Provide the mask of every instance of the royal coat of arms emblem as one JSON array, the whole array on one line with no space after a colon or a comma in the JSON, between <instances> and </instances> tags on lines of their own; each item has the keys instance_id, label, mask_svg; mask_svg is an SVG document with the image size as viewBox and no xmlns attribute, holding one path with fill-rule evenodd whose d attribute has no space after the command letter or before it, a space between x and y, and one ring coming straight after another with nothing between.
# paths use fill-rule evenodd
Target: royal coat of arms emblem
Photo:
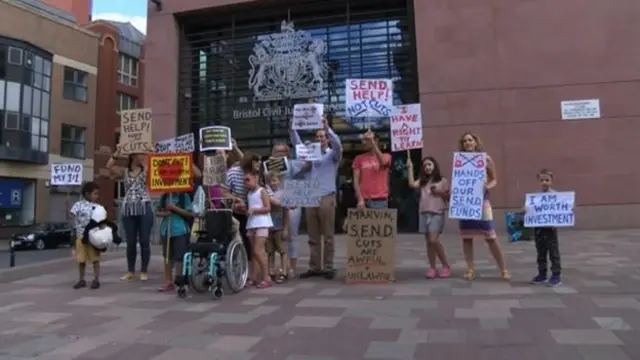
<instances>
[{"instance_id":1,"label":"royal coat of arms emblem","mask_svg":"<svg viewBox=\"0 0 640 360\"><path fill-rule=\"evenodd\" d=\"M313 39L307 31L295 30L293 22L282 21L281 32L257 37L258 41L254 46L254 54L248 57L251 68L249 72L249 86L253 91L255 101L271 101L289 99L310 98L319 96L323 90L328 68L325 59L327 49L326 44L323 40Z\"/></svg>"}]
</instances>

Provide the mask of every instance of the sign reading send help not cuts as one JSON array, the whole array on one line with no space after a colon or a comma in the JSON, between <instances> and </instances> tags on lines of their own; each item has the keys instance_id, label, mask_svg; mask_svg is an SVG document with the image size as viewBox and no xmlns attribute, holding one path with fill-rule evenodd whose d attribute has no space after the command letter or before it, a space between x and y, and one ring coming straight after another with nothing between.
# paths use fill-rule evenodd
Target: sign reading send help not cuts
<instances>
[{"instance_id":1,"label":"sign reading send help not cuts","mask_svg":"<svg viewBox=\"0 0 640 360\"><path fill-rule=\"evenodd\" d=\"M154 145L152 141L152 114L151 109L135 109L131 110L125 110L121 111L121 117L120 130L121 128L120 142L122 154L126 155L131 154L150 153L154 152Z\"/></svg>"},{"instance_id":2,"label":"sign reading send help not cuts","mask_svg":"<svg viewBox=\"0 0 640 360\"><path fill-rule=\"evenodd\" d=\"M391 115L393 107L393 81L389 79L348 79L346 82L346 106L347 116L352 117L386 117Z\"/></svg>"},{"instance_id":3,"label":"sign reading send help not cuts","mask_svg":"<svg viewBox=\"0 0 640 360\"><path fill-rule=\"evenodd\" d=\"M422 149L423 147L422 129L421 106L420 104L411 104L407 105L401 105L396 107L393 115L391 115L390 120L392 151L401 151L413 149Z\"/></svg>"}]
</instances>

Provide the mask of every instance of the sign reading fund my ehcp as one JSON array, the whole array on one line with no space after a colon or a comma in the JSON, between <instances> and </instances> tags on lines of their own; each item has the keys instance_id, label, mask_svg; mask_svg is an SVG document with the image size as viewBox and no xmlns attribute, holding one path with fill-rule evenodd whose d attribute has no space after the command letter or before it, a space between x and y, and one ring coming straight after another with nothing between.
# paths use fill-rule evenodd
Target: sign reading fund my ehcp
<instances>
[{"instance_id":1,"label":"sign reading fund my ehcp","mask_svg":"<svg viewBox=\"0 0 640 360\"><path fill-rule=\"evenodd\" d=\"M151 109L135 109L131 110L121 110L120 137L121 153L123 154L153 153L154 149L154 145L152 141L152 113Z\"/></svg>"},{"instance_id":2,"label":"sign reading fund my ehcp","mask_svg":"<svg viewBox=\"0 0 640 360\"><path fill-rule=\"evenodd\" d=\"M453 159L453 165L449 211L449 218L467 220L482 220L486 172L486 153L460 152L455 152Z\"/></svg>"},{"instance_id":3,"label":"sign reading fund my ehcp","mask_svg":"<svg viewBox=\"0 0 640 360\"><path fill-rule=\"evenodd\" d=\"M50 184L53 186L81 185L83 180L83 164L51 164L51 171Z\"/></svg>"},{"instance_id":4,"label":"sign reading fund my ehcp","mask_svg":"<svg viewBox=\"0 0 640 360\"><path fill-rule=\"evenodd\" d=\"M192 173L192 158L190 153L184 153L180 154L154 154L148 155L148 164L149 174L147 187L150 192L181 192L193 190Z\"/></svg>"},{"instance_id":5,"label":"sign reading fund my ehcp","mask_svg":"<svg viewBox=\"0 0 640 360\"><path fill-rule=\"evenodd\" d=\"M393 107L393 81L389 79L348 79L346 82L346 106L347 116L352 117L386 117L391 115Z\"/></svg>"},{"instance_id":6,"label":"sign reading fund my ehcp","mask_svg":"<svg viewBox=\"0 0 640 360\"><path fill-rule=\"evenodd\" d=\"M200 128L200 151L225 150L232 150L231 131L229 127L221 126L210 126L208 127Z\"/></svg>"},{"instance_id":7,"label":"sign reading fund my ehcp","mask_svg":"<svg viewBox=\"0 0 640 360\"><path fill-rule=\"evenodd\" d=\"M526 194L526 201L525 206L526 212L524 220L524 226L528 228L533 227L571 227L575 225L574 207L575 201L575 192L545 192L543 193L534 193Z\"/></svg>"}]
</instances>

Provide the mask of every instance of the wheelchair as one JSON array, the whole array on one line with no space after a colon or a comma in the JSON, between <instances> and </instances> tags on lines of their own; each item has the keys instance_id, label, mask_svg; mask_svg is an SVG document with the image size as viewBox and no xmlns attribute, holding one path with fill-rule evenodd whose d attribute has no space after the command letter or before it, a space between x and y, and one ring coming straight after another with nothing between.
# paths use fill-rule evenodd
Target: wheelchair
<instances>
[{"instance_id":1,"label":"wheelchair","mask_svg":"<svg viewBox=\"0 0 640 360\"><path fill-rule=\"evenodd\" d=\"M244 289L248 278L248 260L246 251L240 236L238 227L234 225L234 220L230 209L219 209L215 210L208 210L203 217L196 220L200 223L200 228L197 234L197 240L189 245L189 251L183 256L182 274L176 278L177 294L178 298L187 298L187 287L199 293L210 292L213 299L219 299L223 297L225 287L236 293Z\"/></svg>"}]
</instances>

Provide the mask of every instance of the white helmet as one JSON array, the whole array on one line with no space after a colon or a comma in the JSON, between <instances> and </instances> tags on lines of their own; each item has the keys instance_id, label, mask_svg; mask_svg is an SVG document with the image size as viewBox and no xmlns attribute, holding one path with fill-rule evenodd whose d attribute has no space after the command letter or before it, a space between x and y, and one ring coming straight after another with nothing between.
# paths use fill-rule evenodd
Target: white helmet
<instances>
[{"instance_id":1,"label":"white helmet","mask_svg":"<svg viewBox=\"0 0 640 360\"><path fill-rule=\"evenodd\" d=\"M113 243L113 231L111 227L107 226L102 226L94 228L89 231L89 241L95 248L100 249L106 249L109 245ZM91 216L91 220L97 222L95 223L100 223L107 220L107 211L103 206L99 205L95 205Z\"/></svg>"}]
</instances>

